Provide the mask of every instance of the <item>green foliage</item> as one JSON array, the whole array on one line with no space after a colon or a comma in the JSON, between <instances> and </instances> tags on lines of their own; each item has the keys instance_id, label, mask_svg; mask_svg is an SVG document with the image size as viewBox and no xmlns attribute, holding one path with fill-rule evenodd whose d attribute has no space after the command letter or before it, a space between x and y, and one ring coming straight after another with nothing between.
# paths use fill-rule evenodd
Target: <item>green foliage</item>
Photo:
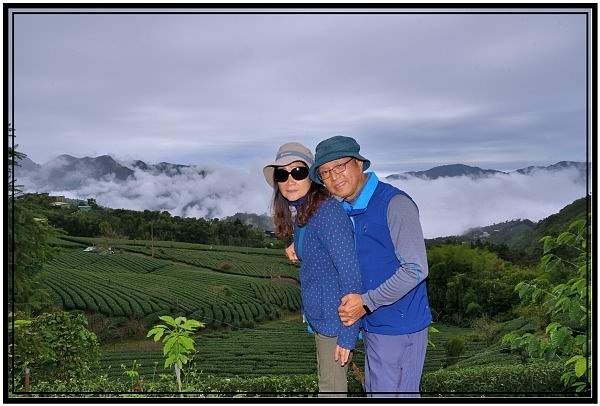
<instances>
[{"instance_id":1,"label":"green foliage","mask_svg":"<svg viewBox=\"0 0 600 406\"><path fill-rule=\"evenodd\" d=\"M10 193L8 201L8 225L7 229L8 251L7 257L8 261L7 273L8 279L8 295L15 310L24 312L28 314L32 314L48 306L51 302L48 291L43 286L42 264L51 258L53 250L47 241L56 234L56 230L49 226L45 217L21 195L18 189L10 188L10 178L9 187ZM14 151L9 152L9 158L15 160L14 165L18 165L18 160L27 156ZM9 168L12 168L11 163L9 161Z\"/></svg>"},{"instance_id":2,"label":"green foliage","mask_svg":"<svg viewBox=\"0 0 600 406\"><path fill-rule=\"evenodd\" d=\"M317 395L318 387L316 375L285 375L271 376L267 375L253 378L233 377L227 378L207 377L203 377L194 384L194 391L209 393L213 392L225 396L247 397L280 396L312 397Z\"/></svg>"},{"instance_id":3,"label":"green foliage","mask_svg":"<svg viewBox=\"0 0 600 406\"><path fill-rule=\"evenodd\" d=\"M543 253L543 245L539 243L547 236L556 236L569 229L570 225L577 219L581 219L585 220L588 217L591 197L591 195L577 200L561 209L559 212L541 220L528 238L523 240L523 249L530 252L534 253L538 259L542 257Z\"/></svg>"},{"instance_id":4,"label":"green foliage","mask_svg":"<svg viewBox=\"0 0 600 406\"><path fill-rule=\"evenodd\" d=\"M557 235L568 228L569 224L576 219L587 217L590 195L576 200L559 211L536 223L526 220L511 220L470 230L460 236L448 237L441 237L434 239L426 240L428 250L437 246L452 244L462 244L469 245L473 248L483 248L498 255L501 259L524 266L537 265L541 259L543 248L539 240L545 235Z\"/></svg>"},{"instance_id":5,"label":"green foliage","mask_svg":"<svg viewBox=\"0 0 600 406\"><path fill-rule=\"evenodd\" d=\"M194 354L195 350L195 340L190 336L198 327L204 327L204 323L181 316L175 318L165 315L158 318L167 324L157 324L148 332L147 337L154 337L155 342L161 341L164 344L163 351L165 358L164 368L168 368L175 365L175 371L179 386L180 392L182 388L180 377L180 372L190 359L190 356Z\"/></svg>"},{"instance_id":6,"label":"green foliage","mask_svg":"<svg viewBox=\"0 0 600 406\"><path fill-rule=\"evenodd\" d=\"M519 303L519 299L513 288L518 281L525 279L534 271L521 268L501 259L495 254L480 248L472 248L466 245L459 245L451 244L431 248L427 251L429 267L428 288L430 305L440 321L454 323L458 325L467 325L473 320L485 314L493 318L500 318L509 319L513 317L512 311L514 306Z\"/></svg>"},{"instance_id":7,"label":"green foliage","mask_svg":"<svg viewBox=\"0 0 600 406\"><path fill-rule=\"evenodd\" d=\"M511 395L522 393L535 394L539 396L545 393L555 393L566 392L559 378L565 369L564 363L556 362L536 361L526 364L476 366L466 369L441 370L423 375L421 385L422 396L426 397L435 396L445 397L454 394L461 395L470 394L475 396L500 394Z\"/></svg>"},{"instance_id":8,"label":"green foliage","mask_svg":"<svg viewBox=\"0 0 600 406\"><path fill-rule=\"evenodd\" d=\"M234 331L213 331L201 335L202 344L186 368L183 390L187 397L316 397L316 362L313 336L307 332L300 315L288 320L281 320L259 325L254 330ZM473 396L515 396L512 391L507 395L507 387L514 387L516 392L544 393L566 391L559 379L565 368L561 363L550 363L540 360L530 366L523 365L517 356L499 351L499 347L486 349L481 342L471 342L468 329L437 324L438 333L432 336L437 345L427 351L422 387L423 397L450 396L454 393L472 392ZM155 397L177 397L178 388L172 374L158 374L157 369L163 366L162 349L146 339L144 343L115 344L115 350L103 351L103 362L95 377L76 380L39 382L34 381L33 390L65 392L64 397L79 391L94 391L94 397L128 397L132 396ZM447 369L440 370L439 356L444 357L444 343L459 335L468 343L468 348L461 360ZM364 396L354 371L349 371L348 375L350 396ZM359 342L354 359L360 369L363 365L362 342ZM523 325L521 321L508 323L507 328ZM290 348L294 348L294 356L290 357Z\"/></svg>"},{"instance_id":9,"label":"green foliage","mask_svg":"<svg viewBox=\"0 0 600 406\"><path fill-rule=\"evenodd\" d=\"M154 337L154 342L162 341L164 345L162 354L166 357L164 367L168 368L176 363L180 370L189 360L188 354L192 353L195 351L193 338L189 337L191 333L200 327L204 327L204 323L191 319L180 316L174 319L167 315L158 317L167 324L160 324L156 325L148 332L147 337Z\"/></svg>"},{"instance_id":10,"label":"green foliage","mask_svg":"<svg viewBox=\"0 0 600 406\"><path fill-rule=\"evenodd\" d=\"M457 336L446 342L444 345L448 366L458 361L459 357L466 351L466 345L464 337Z\"/></svg>"},{"instance_id":11,"label":"green foliage","mask_svg":"<svg viewBox=\"0 0 600 406\"><path fill-rule=\"evenodd\" d=\"M239 220L231 221L215 219L204 219L173 217L168 211L139 211L105 208L98 206L93 199L87 199L92 209L84 212L74 205L67 207L54 207L50 204L56 200L46 194L28 194L27 199L48 220L49 224L64 231L73 236L96 237L120 237L126 239L137 239L188 242L193 243L249 247L268 247L276 245L277 240L266 238L264 229L249 225L245 225Z\"/></svg>"},{"instance_id":12,"label":"green foliage","mask_svg":"<svg viewBox=\"0 0 600 406\"><path fill-rule=\"evenodd\" d=\"M141 384L139 371L138 369L141 365L137 360L133 360L131 368L128 369L125 364L121 364L121 368L124 375L128 377L131 385L131 390L141 390Z\"/></svg>"},{"instance_id":13,"label":"green foliage","mask_svg":"<svg viewBox=\"0 0 600 406\"><path fill-rule=\"evenodd\" d=\"M486 313L480 317L474 320L471 324L472 330L471 337L475 340L484 342L488 345L492 345L498 338L498 334L501 328L501 324L492 319Z\"/></svg>"},{"instance_id":14,"label":"green foliage","mask_svg":"<svg viewBox=\"0 0 600 406\"><path fill-rule=\"evenodd\" d=\"M211 327L245 328L285 313L298 311L301 305L300 290L296 279L298 272L297 266L284 261L282 253L265 254L263 249L255 249L260 252L244 254L245 248L209 247L196 244L164 242L156 243L166 252L152 259L149 251L138 250L140 242L109 242L115 253L111 254L100 239L86 239L70 237L66 240L70 244L79 241L82 245L77 250L68 244L43 267L47 276L45 283L57 304L68 310L81 310L91 314L92 326L102 341L123 337L134 338L143 328L145 332L160 314L171 313L201 320ZM213 269L214 264L219 264L225 257L230 258L234 268L227 272ZM93 246L96 251L84 252L83 247Z\"/></svg>"},{"instance_id":15,"label":"green foliage","mask_svg":"<svg viewBox=\"0 0 600 406\"><path fill-rule=\"evenodd\" d=\"M547 236L542 239L544 246L544 255L542 259L542 267L549 273L557 271L568 275L566 282L555 284L549 291L544 283L538 284L539 280L521 282L515 288L526 305L537 305L544 308L548 315L550 321L541 332L521 334L514 333L505 335L503 342L512 349L519 349L526 352L530 357L550 360L560 357L568 368L561 378L565 386L574 388L578 392L586 391L590 388L592 376L591 355L591 324L592 310L589 304L592 288L590 283L591 253L587 243L589 237L585 221L581 220L572 223L568 230L555 237Z\"/></svg>"},{"instance_id":16,"label":"green foliage","mask_svg":"<svg viewBox=\"0 0 600 406\"><path fill-rule=\"evenodd\" d=\"M30 369L32 381L51 381L55 379L63 380L73 378L90 376L92 369L96 367L99 359L99 345L95 334L87 329L87 322L83 315L63 312L56 313L45 313L28 320L15 320L15 327L12 337L11 355L14 363L9 364L9 370L17 385L22 384L26 369Z\"/></svg>"}]
</instances>

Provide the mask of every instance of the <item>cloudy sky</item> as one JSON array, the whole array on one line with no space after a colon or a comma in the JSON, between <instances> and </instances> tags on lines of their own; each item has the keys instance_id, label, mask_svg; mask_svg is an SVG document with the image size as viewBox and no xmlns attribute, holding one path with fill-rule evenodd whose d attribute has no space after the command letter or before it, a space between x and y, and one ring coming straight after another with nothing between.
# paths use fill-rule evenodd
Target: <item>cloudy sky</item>
<instances>
[{"instance_id":1,"label":"cloudy sky","mask_svg":"<svg viewBox=\"0 0 600 406\"><path fill-rule=\"evenodd\" d=\"M79 157L109 154L116 158L185 164L221 164L253 170L272 159L280 143L298 140L313 150L320 140L338 134L356 137L375 171L386 173L428 169L441 164L460 163L492 169L509 170L531 165L547 165L563 160L586 161L586 89L588 17L585 9L508 9L509 13L460 8L439 10L391 9L379 10L317 9L198 9L172 13L170 9L99 10L78 9L68 14L59 9L15 9L10 24L14 89L9 88L9 120L13 121L18 149L40 165L57 155L68 154Z\"/></svg>"},{"instance_id":2,"label":"cloudy sky","mask_svg":"<svg viewBox=\"0 0 600 406\"><path fill-rule=\"evenodd\" d=\"M313 150L320 140L339 134L356 137L377 174L400 173L456 163L507 171L534 165L547 166L563 160L585 162L592 147L588 122L590 17L585 9L470 9L450 7L446 9L219 9L172 10L166 9L14 9L9 22L9 79L9 119L14 125L18 150L40 165L63 153L79 157L109 155L122 162L139 159L149 163L166 162L210 168L212 176L205 179L147 179L140 173L136 185L94 184L79 191L78 197L94 196L101 205L139 210L164 210L191 217L232 215L238 212L266 213L270 192L262 176L262 167L273 159L279 145L297 140ZM426 182L415 180L397 183L419 201L425 237L459 234L469 228L523 217L537 222L586 194L586 187L566 173L559 176L495 178L475 183L467 179ZM225 196L229 198L207 203L213 196ZM202 205L190 206L189 201L202 201Z\"/></svg>"}]
</instances>

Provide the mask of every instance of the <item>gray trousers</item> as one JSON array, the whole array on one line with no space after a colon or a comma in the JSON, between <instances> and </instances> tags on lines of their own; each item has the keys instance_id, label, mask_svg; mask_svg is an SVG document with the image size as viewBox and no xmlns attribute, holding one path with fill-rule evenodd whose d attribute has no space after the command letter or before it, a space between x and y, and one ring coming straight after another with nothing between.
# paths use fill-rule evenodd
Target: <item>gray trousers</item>
<instances>
[{"instance_id":1,"label":"gray trousers","mask_svg":"<svg viewBox=\"0 0 600 406\"><path fill-rule=\"evenodd\" d=\"M341 366L339 360L335 363L334 358L334 354L337 343L337 337L328 337L315 332L315 337L317 360L318 377L319 397L347 397L348 386L347 377L348 366L353 358L351 352L348 362L343 366ZM337 393L327 393L329 392L339 392Z\"/></svg>"}]
</instances>

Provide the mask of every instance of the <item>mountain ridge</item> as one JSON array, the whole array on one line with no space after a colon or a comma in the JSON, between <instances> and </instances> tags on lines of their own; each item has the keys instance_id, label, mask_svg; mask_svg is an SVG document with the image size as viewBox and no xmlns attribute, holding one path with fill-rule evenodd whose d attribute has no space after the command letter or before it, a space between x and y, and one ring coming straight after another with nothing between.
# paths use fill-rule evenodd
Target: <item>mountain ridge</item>
<instances>
[{"instance_id":1,"label":"mountain ridge","mask_svg":"<svg viewBox=\"0 0 600 406\"><path fill-rule=\"evenodd\" d=\"M191 170L204 177L210 172L205 169L201 169L196 165L186 165L163 162L156 164L149 164L141 160L135 160L130 163L117 161L109 155L103 155L96 157L89 157L77 158L67 154L62 154L42 165L37 163L25 157L15 169L15 178L24 177L32 178L37 184L42 183L62 187L78 187L82 185L72 182L65 185L58 181L62 179L70 180L69 173L76 171L93 179L100 180L108 177L118 181L125 181L130 177L135 177L135 169L151 174L164 174L168 176L180 175ZM530 175L542 171L554 171L568 169L577 169L580 178L584 179L591 164L579 161L560 161L554 164L546 166L531 166L507 172L493 169L483 169L479 167L462 164L446 164L420 171L411 171L387 175L384 179L393 180L405 180L411 177L427 180L433 180L442 178L467 176L472 179L484 178L496 175L506 175L512 173L518 173L524 175Z\"/></svg>"},{"instance_id":2,"label":"mountain ridge","mask_svg":"<svg viewBox=\"0 0 600 406\"><path fill-rule=\"evenodd\" d=\"M272 229L267 215L272 191L261 176L249 176L244 168L219 168L167 163L150 164L141 160L119 161L108 155L79 158L64 154L41 166L27 158L18 161L14 172L16 182L24 193L45 193L81 202L91 198L100 206L135 210L166 211L175 217L237 219L244 223ZM519 218L537 221L577 198L585 196L590 164L572 161L561 161L548 166L531 166L510 172L506 172L460 164L442 165L423 171L415 171L390 175L382 179L405 190L417 199L424 215L422 221L424 229L430 238L443 235L459 235L469 228Z\"/></svg>"}]
</instances>

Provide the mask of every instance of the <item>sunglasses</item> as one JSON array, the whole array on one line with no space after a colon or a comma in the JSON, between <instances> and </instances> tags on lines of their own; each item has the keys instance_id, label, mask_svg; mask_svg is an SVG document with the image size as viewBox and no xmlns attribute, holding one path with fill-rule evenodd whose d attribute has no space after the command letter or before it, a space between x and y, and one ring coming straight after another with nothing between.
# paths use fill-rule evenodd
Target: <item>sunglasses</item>
<instances>
[{"instance_id":1,"label":"sunglasses","mask_svg":"<svg viewBox=\"0 0 600 406\"><path fill-rule=\"evenodd\" d=\"M309 168L302 166L300 167L295 167L289 172L284 169L278 168L274 169L274 181L280 183L286 182L290 174L294 180L300 181L307 178L309 174Z\"/></svg>"}]
</instances>

